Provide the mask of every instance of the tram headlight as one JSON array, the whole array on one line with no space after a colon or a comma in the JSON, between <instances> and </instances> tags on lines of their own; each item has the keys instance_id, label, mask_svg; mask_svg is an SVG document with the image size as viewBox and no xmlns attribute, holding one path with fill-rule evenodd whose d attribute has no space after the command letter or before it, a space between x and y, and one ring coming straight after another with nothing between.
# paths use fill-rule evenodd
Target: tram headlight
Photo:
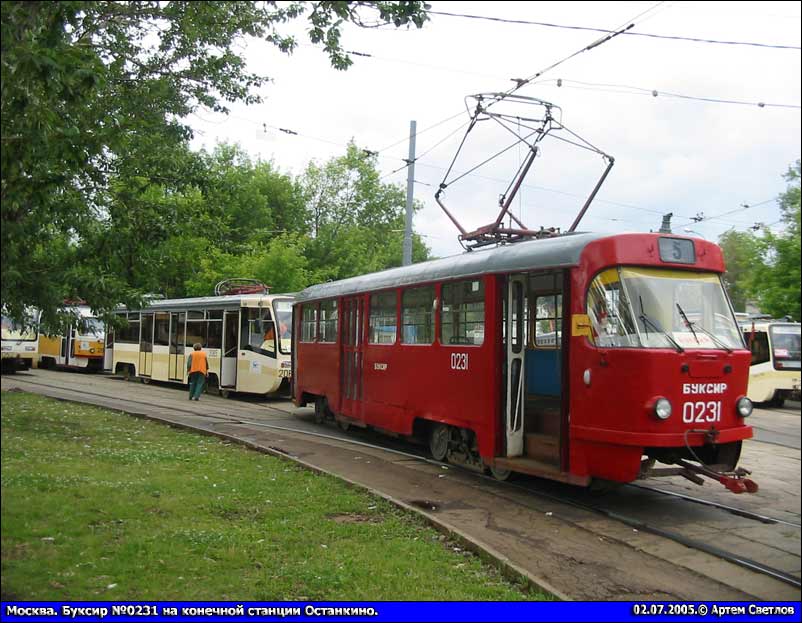
<instances>
[{"instance_id":1,"label":"tram headlight","mask_svg":"<svg viewBox=\"0 0 802 623\"><path fill-rule=\"evenodd\" d=\"M670 402L667 398L661 397L655 401L654 408L654 413L657 418L662 421L667 420L671 416L672 412L672 407Z\"/></svg>"},{"instance_id":2,"label":"tram headlight","mask_svg":"<svg viewBox=\"0 0 802 623\"><path fill-rule=\"evenodd\" d=\"M743 418L749 417L753 411L753 403L749 398L744 396L739 399L736 404L736 407L739 415Z\"/></svg>"}]
</instances>

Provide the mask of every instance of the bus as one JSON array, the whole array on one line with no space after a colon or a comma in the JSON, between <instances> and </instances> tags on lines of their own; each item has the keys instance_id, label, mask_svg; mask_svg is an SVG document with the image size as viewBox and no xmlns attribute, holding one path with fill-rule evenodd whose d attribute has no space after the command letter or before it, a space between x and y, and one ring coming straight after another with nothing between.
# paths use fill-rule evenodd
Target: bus
<instances>
[{"instance_id":1,"label":"bus","mask_svg":"<svg viewBox=\"0 0 802 623\"><path fill-rule=\"evenodd\" d=\"M801 329L802 325L790 321L761 318L748 319L740 318L739 322L752 354L749 383L748 396L754 402L764 403L772 407L782 407L787 399L800 400L800 362L802 358L800 353Z\"/></svg>"},{"instance_id":2,"label":"bus","mask_svg":"<svg viewBox=\"0 0 802 623\"><path fill-rule=\"evenodd\" d=\"M38 329L35 314L29 314L28 320L21 327L8 316L2 313L2 373L11 373L21 370L27 370L34 366L38 358Z\"/></svg>"},{"instance_id":3,"label":"bus","mask_svg":"<svg viewBox=\"0 0 802 623\"><path fill-rule=\"evenodd\" d=\"M233 392L263 395L272 395L289 391L291 374L292 308L292 295L248 294L231 294L218 296L177 299L152 300L143 310L118 310L121 327L114 332L110 345L113 373L129 378L138 378L143 382L160 381L181 384L188 383L186 360L195 343L199 343L207 353L209 364L208 385L224 398Z\"/></svg>"},{"instance_id":4,"label":"bus","mask_svg":"<svg viewBox=\"0 0 802 623\"><path fill-rule=\"evenodd\" d=\"M106 342L106 329L104 324L94 313L88 305L81 303L66 308L75 316L75 321L64 334L56 335L39 335L39 368L63 368L98 372L106 368L105 352Z\"/></svg>"}]
</instances>

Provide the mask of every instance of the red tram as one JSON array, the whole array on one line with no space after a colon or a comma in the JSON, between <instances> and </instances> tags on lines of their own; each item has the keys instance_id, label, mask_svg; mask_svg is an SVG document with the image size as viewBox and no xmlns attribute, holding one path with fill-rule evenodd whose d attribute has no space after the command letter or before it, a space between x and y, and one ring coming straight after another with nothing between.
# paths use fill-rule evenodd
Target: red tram
<instances>
[{"instance_id":1,"label":"red tram","mask_svg":"<svg viewBox=\"0 0 802 623\"><path fill-rule=\"evenodd\" d=\"M628 482L645 475L680 474L701 484L701 475L716 479L736 493L758 490L742 468L736 468L743 440L753 435L745 421L753 407L746 396L750 359L720 277L725 268L720 247L707 241L660 234L607 235L579 233L512 244L310 287L299 294L294 308L293 393L296 405L315 404L317 420L333 416L344 429L354 425L427 440L433 457L491 471L501 480L514 471L586 486L594 480ZM656 461L673 467L654 468Z\"/></svg>"}]
</instances>

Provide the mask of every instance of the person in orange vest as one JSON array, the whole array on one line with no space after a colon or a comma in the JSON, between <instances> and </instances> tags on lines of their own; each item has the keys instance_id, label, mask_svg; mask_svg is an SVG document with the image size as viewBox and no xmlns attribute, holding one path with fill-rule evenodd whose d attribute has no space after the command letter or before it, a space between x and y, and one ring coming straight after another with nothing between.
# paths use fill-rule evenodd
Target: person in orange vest
<instances>
[{"instance_id":1,"label":"person in orange vest","mask_svg":"<svg viewBox=\"0 0 802 623\"><path fill-rule=\"evenodd\" d=\"M203 350L200 343L195 343L193 346L194 351L189 356L187 360L187 370L189 374L189 399L198 401L203 390L208 373L208 362L206 354Z\"/></svg>"}]
</instances>

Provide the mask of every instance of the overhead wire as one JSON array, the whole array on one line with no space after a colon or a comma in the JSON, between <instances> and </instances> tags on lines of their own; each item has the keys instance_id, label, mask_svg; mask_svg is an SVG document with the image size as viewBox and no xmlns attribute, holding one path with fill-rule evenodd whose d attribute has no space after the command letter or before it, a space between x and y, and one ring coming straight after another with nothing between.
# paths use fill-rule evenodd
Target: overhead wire
<instances>
[{"instance_id":1,"label":"overhead wire","mask_svg":"<svg viewBox=\"0 0 802 623\"><path fill-rule=\"evenodd\" d=\"M561 79L547 79L538 81L532 84L544 85L550 82L554 82L558 88L562 87L596 91L648 96L656 97L660 96L687 100L726 104L753 106L761 108L777 108L800 109L802 106L794 104L774 103L759 101L750 101L687 95L656 89L650 89L626 85L585 82L559 78ZM596 88L585 88L585 85ZM570 86L572 84L583 86Z\"/></svg>"},{"instance_id":2,"label":"overhead wire","mask_svg":"<svg viewBox=\"0 0 802 623\"><path fill-rule=\"evenodd\" d=\"M436 15L514 24L521 25L530 25L560 29L595 32L612 34L617 31L598 28L560 24L528 20L513 19L452 12L429 10L429 14ZM800 50L802 47L782 44L771 44L756 42L724 40L705 38L670 35L663 35L628 31L621 34L657 39L735 46L746 46L762 48L777 49Z\"/></svg>"},{"instance_id":3,"label":"overhead wire","mask_svg":"<svg viewBox=\"0 0 802 623\"><path fill-rule=\"evenodd\" d=\"M751 204L743 203L740 207L733 210L712 216L705 216L701 214L696 217L692 217L688 223L682 224L685 225L696 224L710 220L715 220L721 217L764 205L772 202L776 202L778 198L774 197L757 203Z\"/></svg>"},{"instance_id":4,"label":"overhead wire","mask_svg":"<svg viewBox=\"0 0 802 623\"><path fill-rule=\"evenodd\" d=\"M688 220L676 226L681 227L706 221L718 221L725 224L752 227L753 222L741 221L720 218L749 208L762 206L777 199L773 198L758 203L745 205L727 212L710 216L695 217L674 213L675 217ZM319 142L339 147L346 147L346 144L286 128L263 123L234 114L229 116L265 129L265 127L280 131L285 134ZM419 161L422 157L443 143L467 124L463 123L416 158L416 165L445 171L445 167ZM652 209L625 203L596 198L596 202L657 215L663 215L665 210ZM522 184L522 188L547 192L582 199L582 195L548 187L530 184ZM380 180L385 179L407 168L409 164L406 159L388 156L372 151L380 158L390 160L403 161L402 165L392 171L381 176ZM505 183L509 180L478 174L474 177L496 182ZM453 115L425 128L421 132L435 128L459 115ZM630 219L624 219L594 216L593 218L604 219L614 221L637 223ZM414 183L431 187L436 185L416 179ZM468 173L456 171L461 177Z\"/></svg>"}]
</instances>

